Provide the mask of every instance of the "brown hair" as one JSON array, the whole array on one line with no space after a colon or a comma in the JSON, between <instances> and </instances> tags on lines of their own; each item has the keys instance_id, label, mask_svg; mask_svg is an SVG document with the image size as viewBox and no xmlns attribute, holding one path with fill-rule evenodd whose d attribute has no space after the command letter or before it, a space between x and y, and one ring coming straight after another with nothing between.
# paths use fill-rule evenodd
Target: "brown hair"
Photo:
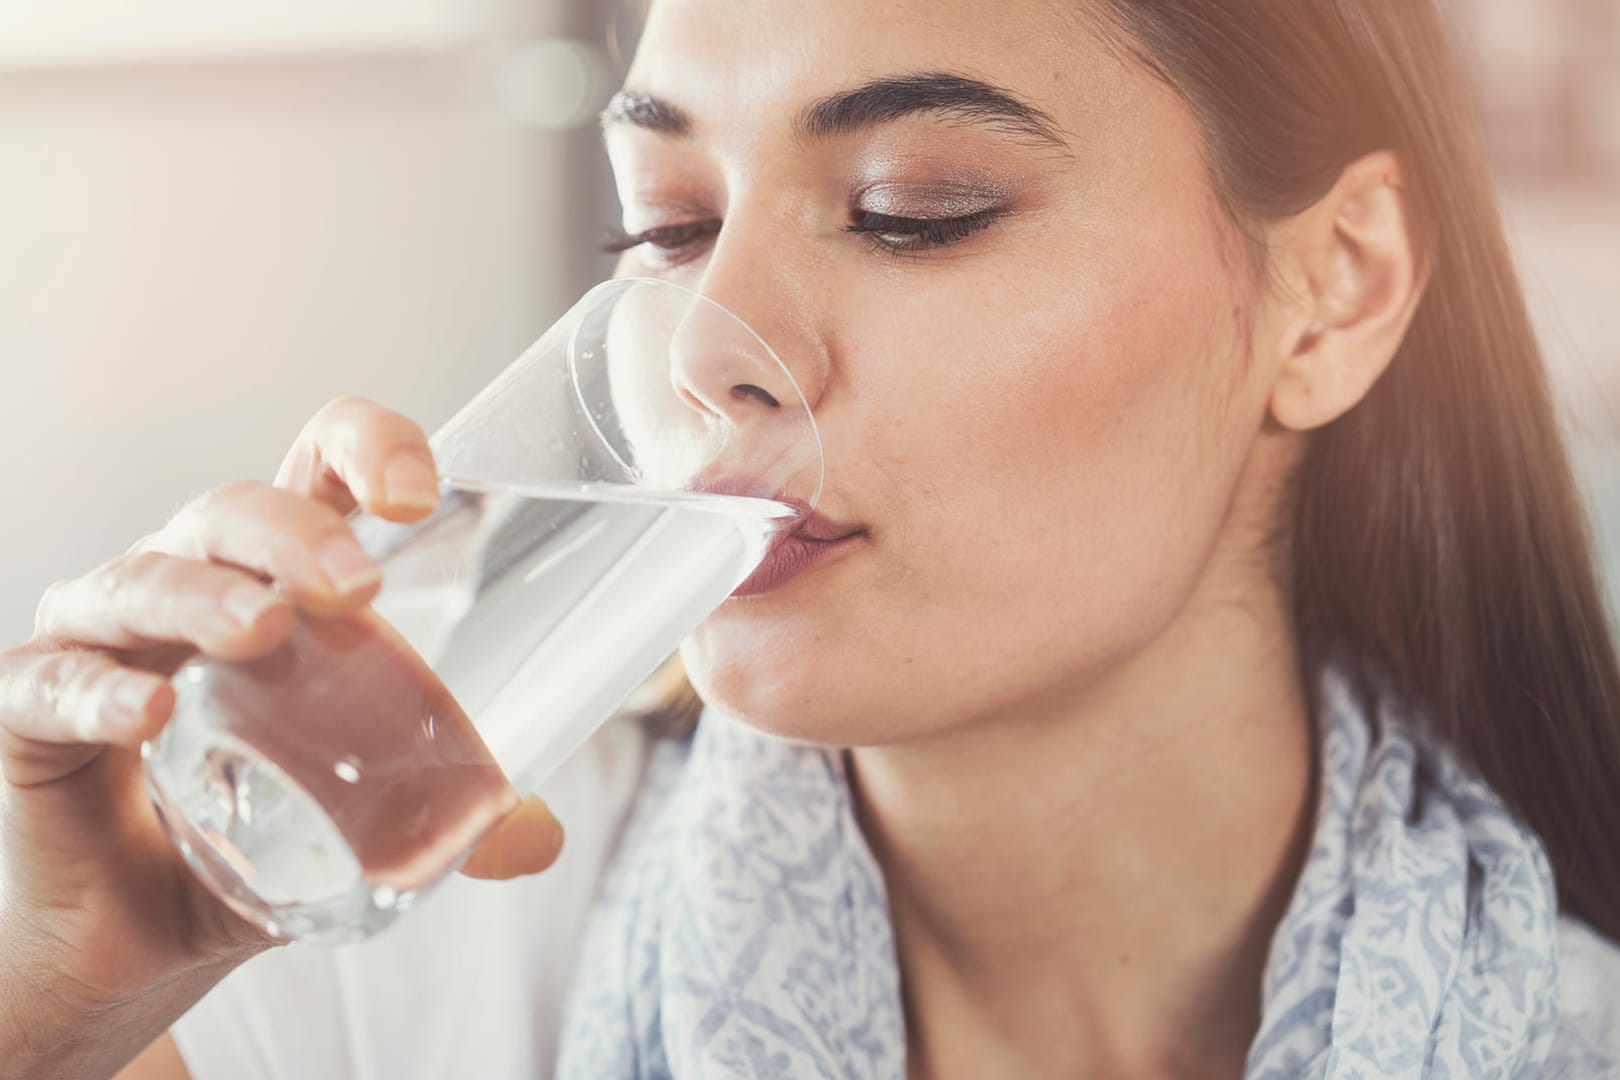
<instances>
[{"instance_id":1,"label":"brown hair","mask_svg":"<svg viewBox=\"0 0 1620 1080\"><path fill-rule=\"evenodd\" d=\"M1408 334L1387 372L1352 411L1315 434L1302 471L1293 542L1296 612L1308 666L1339 658L1369 686L1389 682L1546 842L1563 906L1611 938L1620 936L1620 673L1596 574L1588 527L1558 428L1539 350L1508 253L1471 106L1431 0L1106 0L1102 5L1133 51L1186 99L1204 127L1212 174L1238 221L1261 222L1295 214L1324 197L1349 163L1371 151L1392 150L1403 164L1408 211L1432 277Z\"/></svg>"}]
</instances>

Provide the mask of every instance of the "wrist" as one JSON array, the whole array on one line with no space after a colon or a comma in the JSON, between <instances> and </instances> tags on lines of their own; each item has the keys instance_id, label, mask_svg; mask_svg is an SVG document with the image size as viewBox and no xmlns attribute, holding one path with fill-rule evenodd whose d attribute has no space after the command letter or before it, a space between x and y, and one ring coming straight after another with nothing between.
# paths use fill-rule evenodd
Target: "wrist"
<instances>
[{"instance_id":1,"label":"wrist","mask_svg":"<svg viewBox=\"0 0 1620 1080\"><path fill-rule=\"evenodd\" d=\"M160 1035L227 974L235 964L210 965L175 974L158 985L111 1000L103 999L74 979L62 957L59 938L29 918L0 902L0 1080L42 1080L64 1076L111 1077Z\"/></svg>"},{"instance_id":2,"label":"wrist","mask_svg":"<svg viewBox=\"0 0 1620 1080\"><path fill-rule=\"evenodd\" d=\"M52 1065L51 1048L85 1024L84 1008L64 993L59 976L39 945L34 927L13 908L0 902L0 1080L19 1080L47 1075Z\"/></svg>"}]
</instances>

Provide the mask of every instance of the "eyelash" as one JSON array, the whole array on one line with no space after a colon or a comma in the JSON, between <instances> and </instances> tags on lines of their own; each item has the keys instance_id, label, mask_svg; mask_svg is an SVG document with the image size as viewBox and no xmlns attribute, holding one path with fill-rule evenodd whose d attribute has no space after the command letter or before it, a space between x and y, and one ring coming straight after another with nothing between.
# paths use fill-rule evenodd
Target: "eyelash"
<instances>
[{"instance_id":1,"label":"eyelash","mask_svg":"<svg viewBox=\"0 0 1620 1080\"><path fill-rule=\"evenodd\" d=\"M958 242L990 226L1003 214L997 207L966 215L944 218L914 218L882 214L866 211L856 211L857 220L843 227L846 232L864 235L882 251L895 255L913 255Z\"/></svg>"},{"instance_id":2,"label":"eyelash","mask_svg":"<svg viewBox=\"0 0 1620 1080\"><path fill-rule=\"evenodd\" d=\"M1003 214L999 208L990 208L970 214L946 218L911 218L857 210L855 221L842 227L844 231L865 236L880 250L897 256L918 254L962 240L990 226ZM644 245L653 247L668 266L676 266L696 256L696 244L719 233L720 221L709 220L658 226L633 234L612 228L600 247L605 253L616 254Z\"/></svg>"},{"instance_id":3,"label":"eyelash","mask_svg":"<svg viewBox=\"0 0 1620 1080\"><path fill-rule=\"evenodd\" d=\"M634 234L611 228L601 245L602 252L616 254L644 245L654 248L667 266L676 266L695 256L695 245L700 241L719 233L720 222L711 220L690 222L654 227Z\"/></svg>"}]
</instances>

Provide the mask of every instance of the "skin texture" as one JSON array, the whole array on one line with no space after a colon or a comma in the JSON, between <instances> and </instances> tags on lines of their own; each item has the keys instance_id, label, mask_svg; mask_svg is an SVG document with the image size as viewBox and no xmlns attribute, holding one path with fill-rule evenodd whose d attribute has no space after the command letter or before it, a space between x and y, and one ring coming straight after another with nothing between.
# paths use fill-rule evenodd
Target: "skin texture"
<instances>
[{"instance_id":1,"label":"skin texture","mask_svg":"<svg viewBox=\"0 0 1620 1080\"><path fill-rule=\"evenodd\" d=\"M605 132L631 239L620 272L666 276L704 291L748 321L782 356L815 411L828 457L822 513L865 530L862 539L776 591L728 601L682 649L694 685L709 703L766 730L850 749L867 834L884 868L897 924L914 1076L1237 1075L1257 1024L1264 951L1296 878L1315 810L1309 691L1299 675L1286 533L1291 481L1311 432L1354 406L1392 358L1422 289L1399 199L1399 162L1381 153L1356 162L1318 207L1262 228L1260 259L1221 208L1192 111L1087 17L1086 5L925 2L659 0ZM806 109L871 79L945 72L991 83L1045 114L1041 133L938 109L828 134L807 131ZM929 250L904 249L907 236L849 232L874 213L913 219L959 216L991 207L988 226Z\"/></svg>"}]
</instances>

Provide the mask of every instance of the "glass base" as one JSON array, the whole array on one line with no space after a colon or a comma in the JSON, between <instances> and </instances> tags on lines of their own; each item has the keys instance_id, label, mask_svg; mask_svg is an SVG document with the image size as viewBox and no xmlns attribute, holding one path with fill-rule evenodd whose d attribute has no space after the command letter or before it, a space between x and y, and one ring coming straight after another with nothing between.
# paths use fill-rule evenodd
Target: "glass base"
<instances>
[{"instance_id":1,"label":"glass base","mask_svg":"<svg viewBox=\"0 0 1620 1080\"><path fill-rule=\"evenodd\" d=\"M219 732L209 732L210 744L173 746L172 728L142 749L148 791L166 829L195 875L232 910L276 939L334 943L361 941L383 930L412 905L419 894L366 881L352 852L315 800L279 768L241 742Z\"/></svg>"}]
</instances>

